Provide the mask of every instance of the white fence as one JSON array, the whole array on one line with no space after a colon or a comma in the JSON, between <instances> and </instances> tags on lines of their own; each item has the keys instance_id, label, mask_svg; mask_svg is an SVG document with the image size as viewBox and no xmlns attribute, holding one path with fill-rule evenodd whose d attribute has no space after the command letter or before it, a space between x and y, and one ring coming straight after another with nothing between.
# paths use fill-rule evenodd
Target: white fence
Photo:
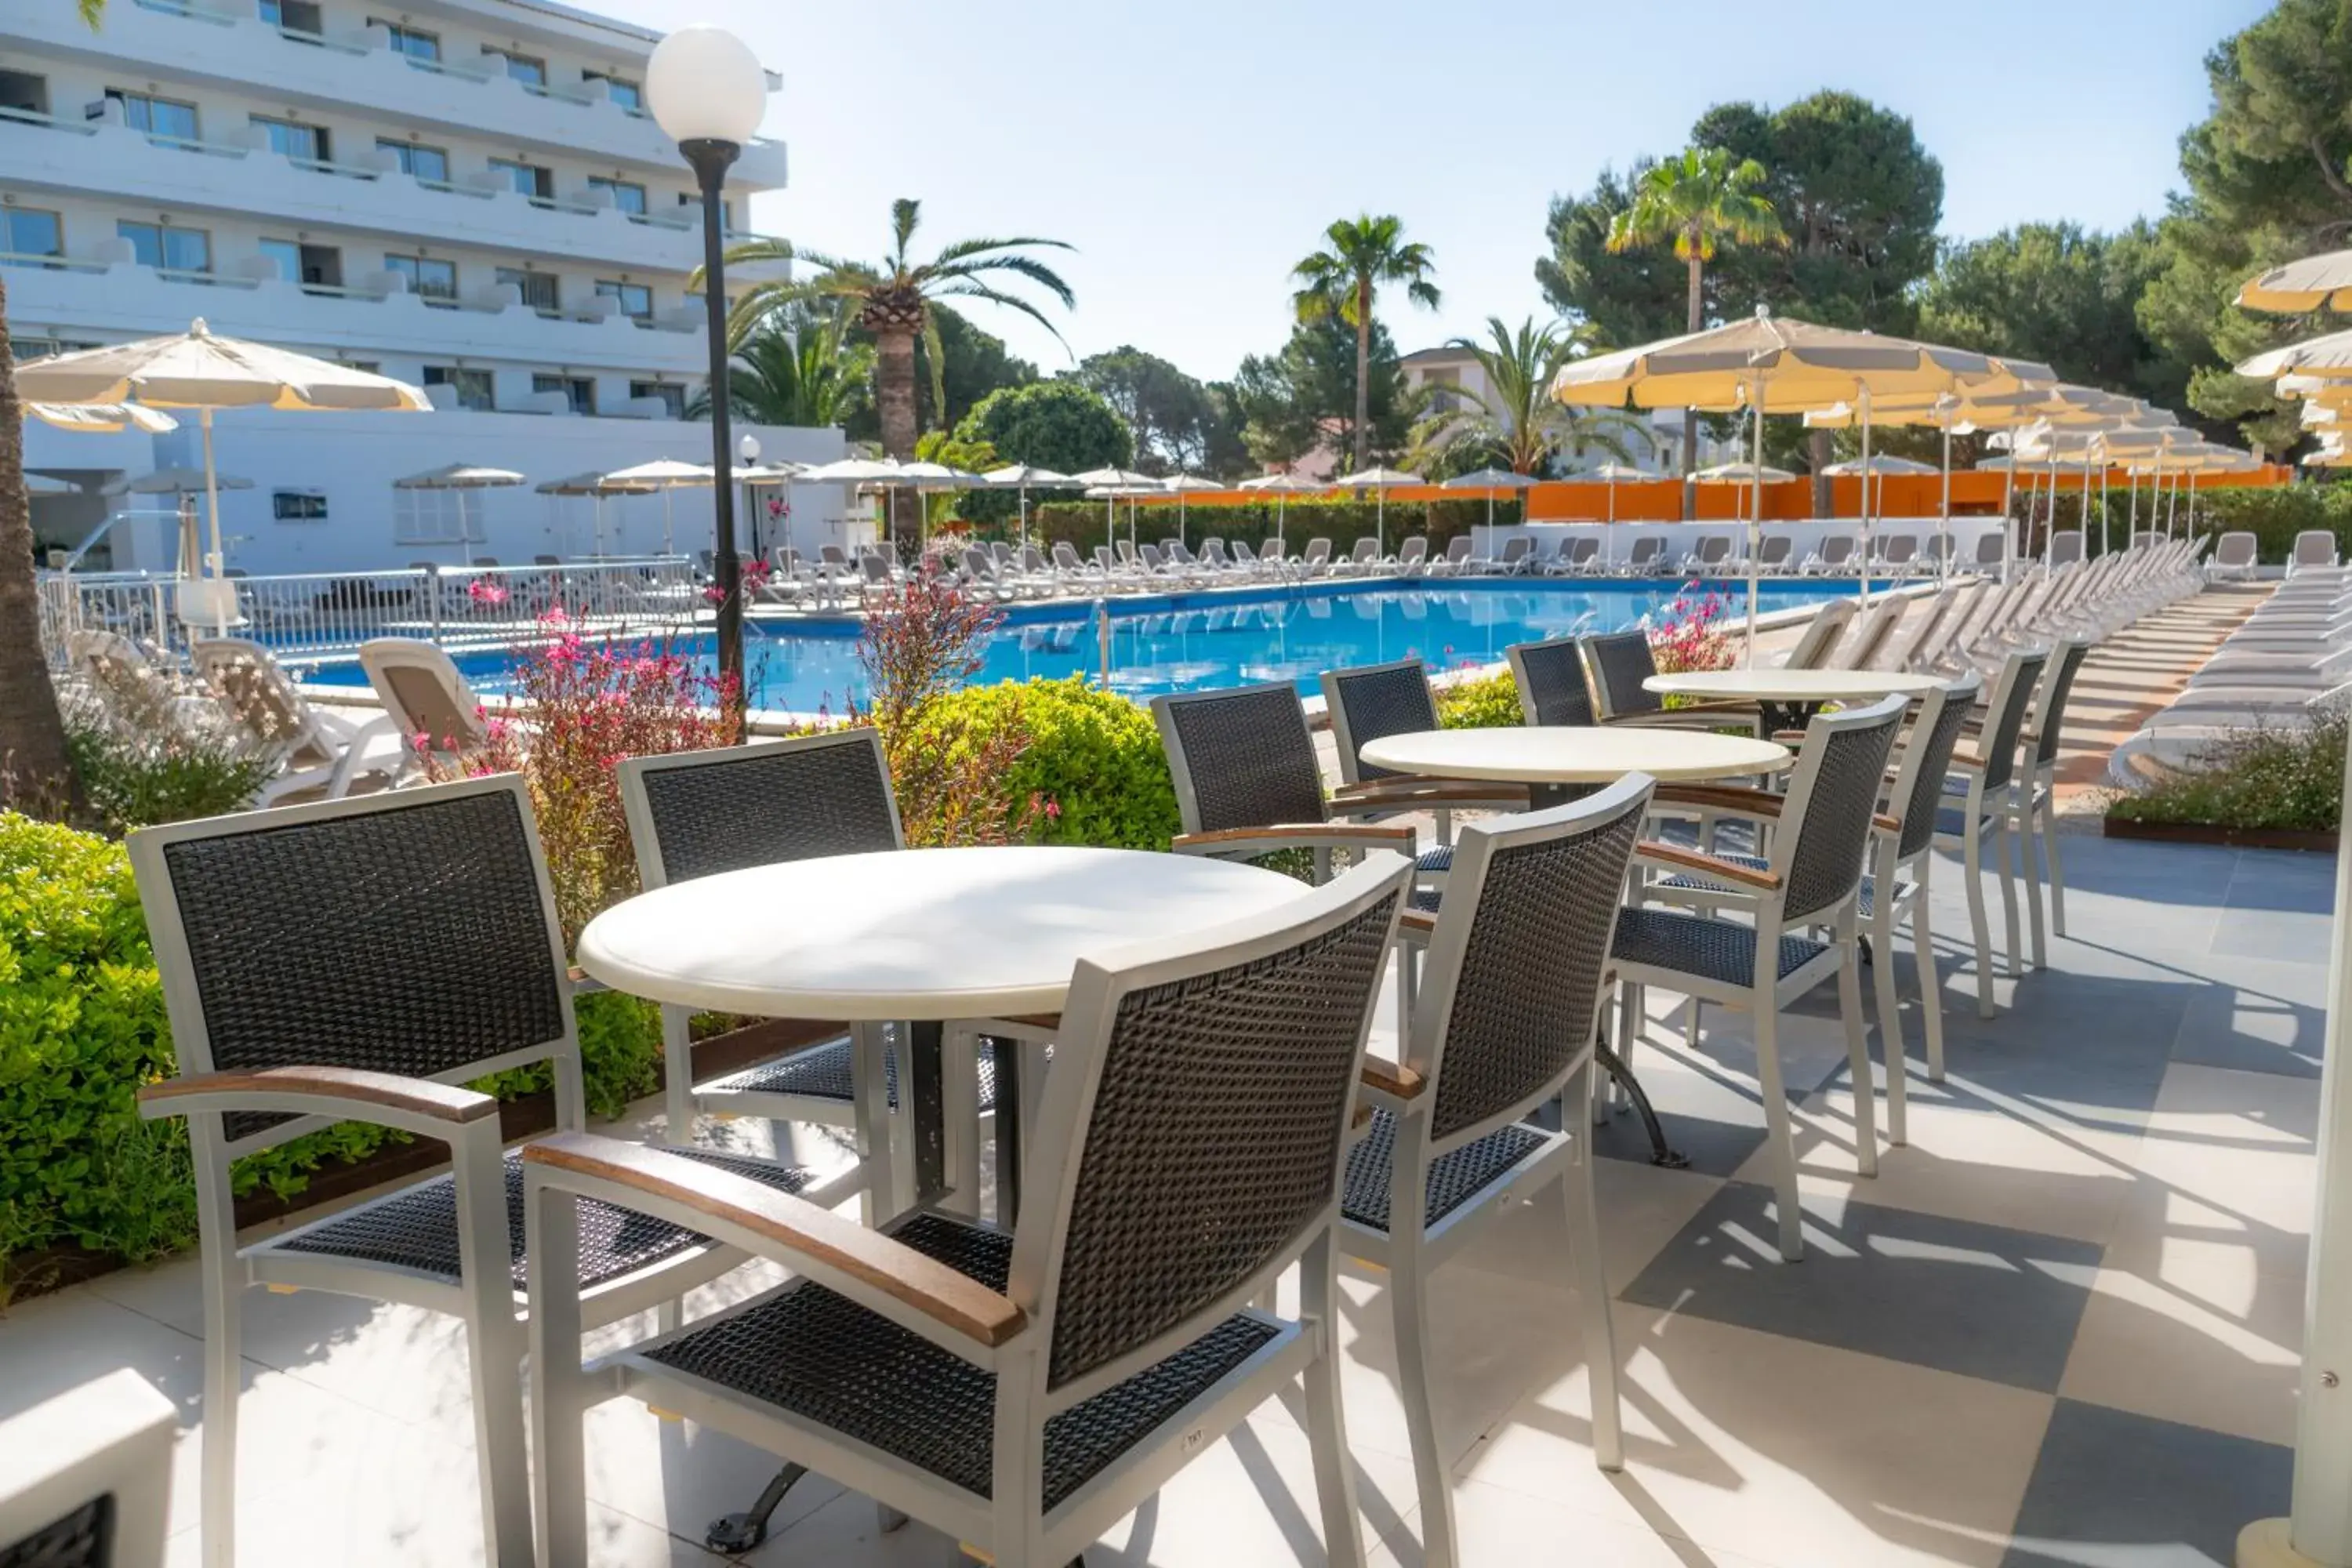
<instances>
[{"instance_id":1,"label":"white fence","mask_svg":"<svg viewBox=\"0 0 2352 1568\"><path fill-rule=\"evenodd\" d=\"M172 574L41 573L41 636L53 661L61 658L68 636L79 628L115 631L163 656L184 657L193 641L221 634L254 639L285 658L314 659L338 658L373 637L426 638L454 650L497 646L545 634L544 619L554 610L589 629L608 632L639 628L680 629L706 606L702 587L688 557L667 556L554 564L424 567L382 572L229 577L235 606Z\"/></svg>"}]
</instances>

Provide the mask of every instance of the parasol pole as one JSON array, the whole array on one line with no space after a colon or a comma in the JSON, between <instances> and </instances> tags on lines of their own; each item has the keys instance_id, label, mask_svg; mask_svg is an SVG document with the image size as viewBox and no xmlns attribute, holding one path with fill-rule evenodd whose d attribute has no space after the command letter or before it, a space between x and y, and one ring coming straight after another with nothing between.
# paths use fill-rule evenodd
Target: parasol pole
<instances>
[{"instance_id":1,"label":"parasol pole","mask_svg":"<svg viewBox=\"0 0 2352 1568\"><path fill-rule=\"evenodd\" d=\"M1761 538L1760 517L1763 458L1763 425L1761 370L1752 373L1750 410L1753 426L1752 510L1749 523L1746 568L1748 609L1746 664L1751 669L1756 666L1759 606L1758 559Z\"/></svg>"},{"instance_id":2,"label":"parasol pole","mask_svg":"<svg viewBox=\"0 0 2352 1568\"><path fill-rule=\"evenodd\" d=\"M2004 499L2002 512L2003 547L2002 579L2005 585L2008 582L2017 552L2016 525L2013 511L2016 469L2013 438L2006 454L2005 468ZM2024 532L2024 544L2031 549L2030 518Z\"/></svg>"},{"instance_id":3,"label":"parasol pole","mask_svg":"<svg viewBox=\"0 0 2352 1568\"><path fill-rule=\"evenodd\" d=\"M215 585L211 591L216 637L226 637L228 610L224 593L216 584L225 579L225 555L219 515L213 437L213 410L209 406L199 411L205 466L210 544L207 563Z\"/></svg>"},{"instance_id":4,"label":"parasol pole","mask_svg":"<svg viewBox=\"0 0 2352 1568\"><path fill-rule=\"evenodd\" d=\"M1870 604L1870 573L1872 496L1871 434L1872 430L1871 393L1866 381L1859 387L1858 397L1861 418L1861 511L1859 531L1861 538L1860 604L1866 609Z\"/></svg>"},{"instance_id":5,"label":"parasol pole","mask_svg":"<svg viewBox=\"0 0 2352 1568\"><path fill-rule=\"evenodd\" d=\"M1942 477L1941 512L1938 524L1938 537L1941 545L1937 565L1939 580L1948 581L1951 569L1951 553L1949 533L1951 497L1951 468L1952 408L1948 398L1942 412Z\"/></svg>"}]
</instances>

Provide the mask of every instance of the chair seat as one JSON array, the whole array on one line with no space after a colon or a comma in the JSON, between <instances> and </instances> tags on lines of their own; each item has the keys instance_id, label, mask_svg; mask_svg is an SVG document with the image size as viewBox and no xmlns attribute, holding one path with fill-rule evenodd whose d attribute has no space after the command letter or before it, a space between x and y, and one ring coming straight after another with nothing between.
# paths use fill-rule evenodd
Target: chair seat
<instances>
[{"instance_id":1,"label":"chair seat","mask_svg":"<svg viewBox=\"0 0 2352 1568\"><path fill-rule=\"evenodd\" d=\"M1424 1226L1433 1226L1549 1141L1545 1133L1517 1124L1506 1126L1441 1157L1432 1165L1426 1184ZM1371 1124L1349 1152L1341 1210L1347 1220L1386 1234L1390 1227L1395 1115L1390 1111L1375 1108Z\"/></svg>"},{"instance_id":2,"label":"chair seat","mask_svg":"<svg viewBox=\"0 0 2352 1568\"><path fill-rule=\"evenodd\" d=\"M1619 911L1612 955L1622 963L1685 973L1730 986L1753 984L1758 936L1754 928L1727 920L1654 908L1626 908ZM1831 950L1830 945L1792 933L1781 936L1776 977L1783 980Z\"/></svg>"},{"instance_id":3,"label":"chair seat","mask_svg":"<svg viewBox=\"0 0 2352 1568\"><path fill-rule=\"evenodd\" d=\"M1858 912L1861 919L1867 920L1874 915L1876 904L1875 879L1866 873L1860 881ZM1909 899L1916 889L1916 882L1898 877L1895 883L1893 901L1897 908Z\"/></svg>"},{"instance_id":4,"label":"chair seat","mask_svg":"<svg viewBox=\"0 0 2352 1568\"><path fill-rule=\"evenodd\" d=\"M651 1347L646 1360L721 1386L888 1453L980 1498L992 1496L995 1376L823 1286L802 1280L753 1307ZM1162 1362L1047 1420L1044 1435L1044 1508L1051 1510L1279 1333L1277 1327L1238 1314ZM894 1229L897 1239L998 1291L1006 1287L1012 1247L1010 1235L940 1215L920 1213Z\"/></svg>"},{"instance_id":5,"label":"chair seat","mask_svg":"<svg viewBox=\"0 0 2352 1568\"><path fill-rule=\"evenodd\" d=\"M248 1249L337 1258L410 1268L454 1281L461 1278L454 1177L446 1173L316 1226ZM588 1289L704 1245L709 1238L690 1230L590 1199L581 1200L580 1282ZM773 1162L700 1148L673 1147L668 1152L741 1175L786 1193L798 1193L814 1180L810 1172ZM524 1183L519 1150L509 1150L503 1165L511 1283L518 1291L527 1288Z\"/></svg>"},{"instance_id":6,"label":"chair seat","mask_svg":"<svg viewBox=\"0 0 2352 1568\"><path fill-rule=\"evenodd\" d=\"M855 1100L853 1041L845 1035L696 1086L698 1094L769 1094L805 1098L847 1104ZM983 1114L994 1110L996 1093L994 1053L983 1049L979 1056L979 1106ZM887 1103L895 1110L899 1103L897 1050L886 1047L884 1054Z\"/></svg>"},{"instance_id":7,"label":"chair seat","mask_svg":"<svg viewBox=\"0 0 2352 1568\"><path fill-rule=\"evenodd\" d=\"M1451 870L1454 856L1454 847L1450 845L1438 845L1420 851L1415 857L1416 870L1423 873L1444 873Z\"/></svg>"}]
</instances>

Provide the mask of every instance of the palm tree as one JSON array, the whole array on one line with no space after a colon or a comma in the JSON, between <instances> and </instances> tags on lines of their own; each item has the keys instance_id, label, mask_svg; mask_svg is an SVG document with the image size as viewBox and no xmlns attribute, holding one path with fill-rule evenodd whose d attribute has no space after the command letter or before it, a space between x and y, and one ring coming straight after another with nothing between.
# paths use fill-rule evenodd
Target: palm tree
<instances>
[{"instance_id":1,"label":"palm tree","mask_svg":"<svg viewBox=\"0 0 2352 1568\"><path fill-rule=\"evenodd\" d=\"M1757 192L1769 177L1761 165L1752 159L1737 159L1726 149L1695 147L1642 172L1630 206L1615 215L1605 244L1612 253L1668 240L1688 268L1686 331L1696 333L1704 326L1703 280L1706 263L1714 258L1720 243L1785 246L1788 239L1769 199ZM1697 432L1693 411L1684 410L1683 471L1686 476L1696 469Z\"/></svg>"},{"instance_id":2,"label":"palm tree","mask_svg":"<svg viewBox=\"0 0 2352 1568\"><path fill-rule=\"evenodd\" d=\"M1530 316L1514 330L1492 316L1486 322L1489 343L1456 337L1447 345L1468 353L1480 370L1486 390L1465 392L1478 410L1467 416L1442 412L1436 439L1448 448L1466 442L1491 452L1515 473L1533 475L1559 452L1600 448L1628 463L1636 461L1631 441L1646 437L1641 422L1617 409L1573 410L1553 400L1551 387L1562 367L1591 347L1592 330L1589 324L1538 323Z\"/></svg>"},{"instance_id":3,"label":"palm tree","mask_svg":"<svg viewBox=\"0 0 2352 1568\"><path fill-rule=\"evenodd\" d=\"M29 497L24 479L22 415L16 390L12 345L5 325L6 307L5 283L0 283L0 805L58 816L70 806L74 785L59 711L38 635L39 609Z\"/></svg>"},{"instance_id":4,"label":"palm tree","mask_svg":"<svg viewBox=\"0 0 2352 1568\"><path fill-rule=\"evenodd\" d=\"M1412 302L1434 310L1441 302L1440 291L1430 279L1434 270L1433 252L1424 244L1404 241L1402 220L1394 216L1337 220L1325 230L1325 246L1294 267L1291 279L1300 285L1292 298L1297 321L1307 324L1335 315L1355 329L1357 347L1352 439L1352 468L1362 469L1368 459L1370 367L1375 294L1379 285L1402 283Z\"/></svg>"},{"instance_id":5,"label":"palm tree","mask_svg":"<svg viewBox=\"0 0 2352 1568\"><path fill-rule=\"evenodd\" d=\"M807 276L767 280L751 285L731 311L730 341L740 344L770 313L795 304L835 303L855 310L855 324L874 337L877 350L876 397L885 450L901 460L913 458L918 433L915 341L922 337L929 359L935 415L943 429L951 423L945 397L943 357L932 306L940 298L969 297L1016 310L1061 336L1034 303L995 286L991 275L1011 274L1042 287L1066 310L1075 306L1073 291L1054 270L1034 257L1018 253L1024 247L1074 248L1061 241L1028 237L971 238L945 246L929 261L914 261L908 252L919 224L919 202L903 197L892 203L892 249L879 263L844 259L796 248L786 239L759 239L734 247L725 256L729 266L796 261L814 270Z\"/></svg>"},{"instance_id":6,"label":"palm tree","mask_svg":"<svg viewBox=\"0 0 2352 1568\"><path fill-rule=\"evenodd\" d=\"M736 348L730 365L728 386L731 413L751 422L790 426L841 426L864 402L877 357L872 347L848 341L845 311L836 310L830 317L798 310L769 318ZM688 402L688 417L708 417L709 404L707 387Z\"/></svg>"}]
</instances>

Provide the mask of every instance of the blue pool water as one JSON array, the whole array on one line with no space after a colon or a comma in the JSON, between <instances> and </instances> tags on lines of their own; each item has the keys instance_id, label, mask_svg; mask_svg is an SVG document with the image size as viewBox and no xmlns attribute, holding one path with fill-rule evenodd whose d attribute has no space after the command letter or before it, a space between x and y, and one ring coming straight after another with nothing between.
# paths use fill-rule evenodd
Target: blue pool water
<instances>
[{"instance_id":1,"label":"blue pool water","mask_svg":"<svg viewBox=\"0 0 2352 1568\"><path fill-rule=\"evenodd\" d=\"M1319 584L1281 588L1112 599L1111 688L1131 697L1287 679L1310 695L1326 670L1417 656L1435 669L1500 661L1507 646L1584 629L1615 629L1633 624L1683 592L1680 579L1577 584L1490 582L1366 585ZM747 665L755 709L835 712L866 696L856 657L857 626L847 620L748 626ZM1102 660L1090 605L1010 605L974 683L1099 673ZM1844 589L1823 583L1780 581L1763 583L1759 608L1766 613L1835 596ZM458 656L458 666L479 690L498 690L508 676L511 654L494 650ZM364 684L357 665L329 663L308 677L322 684ZM1726 591L1734 616L1744 611L1744 587L1734 584ZM698 638L700 658L710 663L711 638Z\"/></svg>"}]
</instances>

